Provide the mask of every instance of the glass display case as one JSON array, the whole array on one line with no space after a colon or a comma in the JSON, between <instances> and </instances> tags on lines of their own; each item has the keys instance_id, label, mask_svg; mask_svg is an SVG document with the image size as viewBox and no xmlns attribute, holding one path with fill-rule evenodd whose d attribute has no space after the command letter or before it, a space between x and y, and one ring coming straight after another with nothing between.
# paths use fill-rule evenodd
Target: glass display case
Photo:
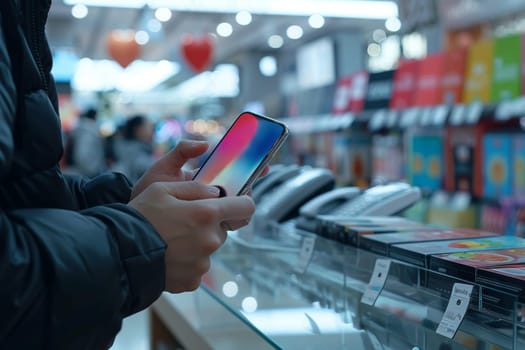
<instances>
[{"instance_id":1,"label":"glass display case","mask_svg":"<svg viewBox=\"0 0 525 350\"><path fill-rule=\"evenodd\" d=\"M386 258L368 251L329 240L295 228L292 224L265 228L264 233L251 227L230 234L226 244L214 255L210 272L205 276L202 286L195 292L176 295L164 294L153 308L153 312L179 341L181 348L198 348L225 349L412 349L470 349L474 350L525 349L525 322L520 295L453 278L443 274ZM448 329L449 336L440 335L436 331L445 315L454 283L461 283L472 286L472 293L466 313L457 331ZM372 303L362 302L363 294L372 287L371 279L377 259L390 263L383 286L376 290L376 297ZM199 347L190 344L188 338L193 338L203 342Z\"/></svg>"}]
</instances>

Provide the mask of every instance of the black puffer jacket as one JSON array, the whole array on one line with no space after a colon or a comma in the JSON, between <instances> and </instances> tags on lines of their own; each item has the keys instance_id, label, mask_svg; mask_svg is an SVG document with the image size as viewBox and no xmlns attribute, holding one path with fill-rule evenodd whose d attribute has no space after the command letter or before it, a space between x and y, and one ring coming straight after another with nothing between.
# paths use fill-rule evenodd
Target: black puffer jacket
<instances>
[{"instance_id":1,"label":"black puffer jacket","mask_svg":"<svg viewBox=\"0 0 525 350\"><path fill-rule=\"evenodd\" d=\"M0 349L102 349L109 346L120 327L122 318L146 307L156 299L164 288L164 260L165 244L149 223L139 214L124 204L130 197L130 184L122 175L110 174L101 176L90 181L63 175L57 165L62 153L60 126L53 80L50 75L51 56L44 32L44 27L51 0L21 0L17 6L14 0L0 0L0 142Z\"/></svg>"}]
</instances>

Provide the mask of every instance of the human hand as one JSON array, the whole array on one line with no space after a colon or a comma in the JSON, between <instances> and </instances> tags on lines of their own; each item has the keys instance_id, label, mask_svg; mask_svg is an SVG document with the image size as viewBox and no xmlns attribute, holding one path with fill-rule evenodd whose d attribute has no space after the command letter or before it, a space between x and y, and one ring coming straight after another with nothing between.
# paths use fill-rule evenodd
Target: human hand
<instances>
[{"instance_id":1,"label":"human hand","mask_svg":"<svg viewBox=\"0 0 525 350\"><path fill-rule=\"evenodd\" d=\"M180 292L194 290L200 285L202 275L208 271L210 266L210 255L220 247L227 237L226 229L235 230L247 224L255 209L253 201L249 196L235 196L218 198L219 194L217 187L201 184L191 180L182 182L158 182L149 186L132 200L129 205L141 213L155 228L167 244L165 259L166 269L166 290L170 292Z\"/></svg>"},{"instance_id":2,"label":"human hand","mask_svg":"<svg viewBox=\"0 0 525 350\"><path fill-rule=\"evenodd\" d=\"M156 182L169 182L191 180L193 177L194 171L182 169L185 163L189 160L200 156L205 153L209 146L207 142L205 141L181 140L176 146L160 159L138 180L133 189L131 195L131 199L133 199L150 185Z\"/></svg>"}]
</instances>

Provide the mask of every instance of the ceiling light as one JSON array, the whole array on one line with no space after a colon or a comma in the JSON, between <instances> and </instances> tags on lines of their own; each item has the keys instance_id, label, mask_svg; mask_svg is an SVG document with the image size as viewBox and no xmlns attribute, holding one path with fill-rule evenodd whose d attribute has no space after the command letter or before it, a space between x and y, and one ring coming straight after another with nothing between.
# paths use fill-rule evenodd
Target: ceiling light
<instances>
[{"instance_id":1,"label":"ceiling light","mask_svg":"<svg viewBox=\"0 0 525 350\"><path fill-rule=\"evenodd\" d=\"M170 9L165 7L160 7L155 10L155 17L161 22L166 22L170 20L172 16L172 13Z\"/></svg>"},{"instance_id":2,"label":"ceiling light","mask_svg":"<svg viewBox=\"0 0 525 350\"><path fill-rule=\"evenodd\" d=\"M275 57L271 56L264 56L259 62L259 68L260 72L263 76L270 77L274 76L277 72L277 62Z\"/></svg>"},{"instance_id":3,"label":"ceiling light","mask_svg":"<svg viewBox=\"0 0 525 350\"><path fill-rule=\"evenodd\" d=\"M162 27L162 26L161 22L156 19L150 19L147 24L147 27L149 31L153 33L157 33L161 31Z\"/></svg>"},{"instance_id":4,"label":"ceiling light","mask_svg":"<svg viewBox=\"0 0 525 350\"><path fill-rule=\"evenodd\" d=\"M371 43L368 45L367 52L370 57L377 57L380 55L381 51L381 47L379 44L375 43Z\"/></svg>"},{"instance_id":5,"label":"ceiling light","mask_svg":"<svg viewBox=\"0 0 525 350\"><path fill-rule=\"evenodd\" d=\"M284 41L282 37L279 35L273 35L268 38L268 45L272 48L277 49L283 46Z\"/></svg>"},{"instance_id":6,"label":"ceiling light","mask_svg":"<svg viewBox=\"0 0 525 350\"><path fill-rule=\"evenodd\" d=\"M252 21L252 15L247 11L242 11L238 12L235 18L236 18L237 23L244 26L250 24Z\"/></svg>"},{"instance_id":7,"label":"ceiling light","mask_svg":"<svg viewBox=\"0 0 525 350\"><path fill-rule=\"evenodd\" d=\"M400 20L396 17L390 17L392 18L388 18L385 22L385 28L391 32L396 32L400 30L402 25Z\"/></svg>"},{"instance_id":8,"label":"ceiling light","mask_svg":"<svg viewBox=\"0 0 525 350\"><path fill-rule=\"evenodd\" d=\"M291 39L296 40L301 38L303 34L303 30L300 26L296 25L292 25L288 27L286 32L288 37Z\"/></svg>"},{"instance_id":9,"label":"ceiling light","mask_svg":"<svg viewBox=\"0 0 525 350\"><path fill-rule=\"evenodd\" d=\"M77 4L72 7L71 12L73 17L79 19L85 18L88 14L88 7L82 4Z\"/></svg>"},{"instance_id":10,"label":"ceiling light","mask_svg":"<svg viewBox=\"0 0 525 350\"><path fill-rule=\"evenodd\" d=\"M377 19L385 19L399 16L398 7L396 1L346 0L302 0L298 6L296 1L268 0L263 1L257 0L224 0L220 1L214 0L184 1L162 0L64 0L65 4L72 5L80 3L90 6L137 8L142 8L147 5L153 8L165 7L174 11L189 12L236 13L242 10L250 12L251 14L272 15L307 16L315 13L327 17Z\"/></svg>"},{"instance_id":11,"label":"ceiling light","mask_svg":"<svg viewBox=\"0 0 525 350\"><path fill-rule=\"evenodd\" d=\"M138 31L137 31L135 35L135 41L140 45L145 45L149 42L150 38L149 34L145 31L142 30Z\"/></svg>"},{"instance_id":12,"label":"ceiling light","mask_svg":"<svg viewBox=\"0 0 525 350\"><path fill-rule=\"evenodd\" d=\"M231 25L232 24L226 23L228 22L223 22L218 25L216 29L218 35L224 37L228 37L233 33L233 29Z\"/></svg>"},{"instance_id":13,"label":"ceiling light","mask_svg":"<svg viewBox=\"0 0 525 350\"><path fill-rule=\"evenodd\" d=\"M373 40L379 43L385 40L387 36L386 35L385 31L381 29L377 29L373 32L372 36Z\"/></svg>"},{"instance_id":14,"label":"ceiling light","mask_svg":"<svg viewBox=\"0 0 525 350\"><path fill-rule=\"evenodd\" d=\"M325 23L325 18L322 16L318 14L313 14L315 15L310 16L308 20L310 26L315 29L318 29L323 27Z\"/></svg>"}]
</instances>

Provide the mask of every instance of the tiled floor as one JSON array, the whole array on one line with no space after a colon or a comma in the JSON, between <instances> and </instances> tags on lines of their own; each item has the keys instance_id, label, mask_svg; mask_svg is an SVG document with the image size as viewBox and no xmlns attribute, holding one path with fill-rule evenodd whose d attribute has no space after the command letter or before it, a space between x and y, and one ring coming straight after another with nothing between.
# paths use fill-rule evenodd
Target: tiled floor
<instances>
[{"instance_id":1,"label":"tiled floor","mask_svg":"<svg viewBox=\"0 0 525 350\"><path fill-rule=\"evenodd\" d=\"M148 310L145 310L128 318L123 321L123 326L121 331L116 338L114 343L110 350L149 350L149 315Z\"/></svg>"}]
</instances>

